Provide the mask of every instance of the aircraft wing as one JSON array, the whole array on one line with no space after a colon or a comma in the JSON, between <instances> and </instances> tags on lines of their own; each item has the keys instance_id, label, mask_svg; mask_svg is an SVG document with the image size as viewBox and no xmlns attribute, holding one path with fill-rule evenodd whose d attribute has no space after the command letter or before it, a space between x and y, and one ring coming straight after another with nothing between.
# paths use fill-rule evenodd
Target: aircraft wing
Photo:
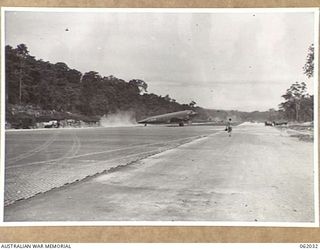
<instances>
[{"instance_id":1,"label":"aircraft wing","mask_svg":"<svg viewBox=\"0 0 320 250\"><path fill-rule=\"evenodd\" d=\"M138 121L138 123L145 124L153 124L172 123L177 123L181 126L183 126L183 122L189 121L195 114L197 113L192 110L183 110L185 111L180 111L176 112L163 114L146 118L140 121Z\"/></svg>"}]
</instances>

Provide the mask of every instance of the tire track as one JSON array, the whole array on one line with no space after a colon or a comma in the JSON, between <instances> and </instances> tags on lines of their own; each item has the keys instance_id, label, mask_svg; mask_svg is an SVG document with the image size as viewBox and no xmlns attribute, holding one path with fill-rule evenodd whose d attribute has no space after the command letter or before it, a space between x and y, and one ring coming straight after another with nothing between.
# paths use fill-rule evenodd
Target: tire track
<instances>
[{"instance_id":1,"label":"tire track","mask_svg":"<svg viewBox=\"0 0 320 250\"><path fill-rule=\"evenodd\" d=\"M68 159L68 160L88 156L110 153L111 153L128 150L129 149L135 149L142 148L159 145L164 144L186 140L199 138L198 134L197 136L188 137L177 139L167 141L163 141L155 143L151 143L140 145L124 147L123 148L108 150L97 152L89 153L78 155L76 155L80 148L80 145L79 146L76 153L72 152L69 156L68 153L64 156L60 158L52 159L44 161L33 162L25 164L9 165L6 166L9 168L17 168L22 167L31 166L39 164L44 164L58 162L58 161ZM80 140L78 138L79 142L79 144L81 144ZM202 135L205 136L207 135Z\"/></svg>"},{"instance_id":2,"label":"tire track","mask_svg":"<svg viewBox=\"0 0 320 250\"><path fill-rule=\"evenodd\" d=\"M124 156L118 157L108 160L99 163L97 168L97 163L93 163L85 164L85 167L92 169L92 172L87 172L87 174L83 174L76 178L71 181L66 178L64 182L58 181L54 187L49 187L46 189L41 188L41 192L37 187L28 187L29 192L24 193L15 198L11 197L9 198L5 197L4 206L9 206L17 201L24 200L31 198L37 195L49 192L49 191L64 187L67 185L71 185L87 179L98 175L104 173L116 171L131 164L135 162L163 152L169 150L176 148L187 143L189 143L195 140L203 138L208 136L203 135L201 136L195 136L172 141L177 142L173 144L165 144L164 146L142 152L128 154ZM78 137L74 134L74 142L72 147L67 154L76 154L79 149L81 145ZM69 159L69 157L61 157L62 164L64 161ZM120 160L125 160L125 163L115 164L114 163ZM113 167L108 166L107 162L112 162Z\"/></svg>"},{"instance_id":3,"label":"tire track","mask_svg":"<svg viewBox=\"0 0 320 250\"><path fill-rule=\"evenodd\" d=\"M24 153L12 158L8 159L7 162L9 164L15 163L16 162L30 157L33 155L42 151L51 145L55 140L57 136L60 132L56 132L58 133L55 133L44 143L32 150L28 152Z\"/></svg>"},{"instance_id":4,"label":"tire track","mask_svg":"<svg viewBox=\"0 0 320 250\"><path fill-rule=\"evenodd\" d=\"M72 147L71 148L66 154L59 158L53 160L57 163L60 164L66 163L70 158L71 160L79 151L81 147L81 143L79 137L75 134L77 133L73 133L72 137L73 141Z\"/></svg>"}]
</instances>

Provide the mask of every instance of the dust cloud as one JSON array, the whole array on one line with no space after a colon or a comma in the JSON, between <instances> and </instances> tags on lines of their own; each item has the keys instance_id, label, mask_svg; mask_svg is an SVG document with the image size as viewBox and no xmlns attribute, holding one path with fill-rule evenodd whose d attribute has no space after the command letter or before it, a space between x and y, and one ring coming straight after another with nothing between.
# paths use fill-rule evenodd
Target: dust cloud
<instances>
[{"instance_id":1,"label":"dust cloud","mask_svg":"<svg viewBox=\"0 0 320 250\"><path fill-rule=\"evenodd\" d=\"M102 116L100 120L100 125L103 127L123 127L134 126L138 125L134 116L134 114L133 112L125 111L119 111L119 112L112 114Z\"/></svg>"}]
</instances>

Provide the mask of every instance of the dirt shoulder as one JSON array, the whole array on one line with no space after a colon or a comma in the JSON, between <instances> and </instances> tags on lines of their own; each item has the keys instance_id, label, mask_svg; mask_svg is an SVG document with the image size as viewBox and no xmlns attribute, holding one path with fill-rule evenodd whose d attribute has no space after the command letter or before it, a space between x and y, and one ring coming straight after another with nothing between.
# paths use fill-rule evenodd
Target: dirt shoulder
<instances>
[{"instance_id":1,"label":"dirt shoulder","mask_svg":"<svg viewBox=\"0 0 320 250\"><path fill-rule=\"evenodd\" d=\"M286 125L282 126L278 126L276 127L283 131L281 132L284 133L291 137L297 138L302 141L309 142L313 142L314 140L314 126L313 122L307 122L305 123L293 123Z\"/></svg>"}]
</instances>

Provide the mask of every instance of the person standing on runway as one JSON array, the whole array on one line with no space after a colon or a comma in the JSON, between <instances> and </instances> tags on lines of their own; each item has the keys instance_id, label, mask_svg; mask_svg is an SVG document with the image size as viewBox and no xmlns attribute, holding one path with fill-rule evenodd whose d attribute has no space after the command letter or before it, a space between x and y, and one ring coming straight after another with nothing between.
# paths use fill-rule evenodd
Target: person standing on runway
<instances>
[{"instance_id":1,"label":"person standing on runway","mask_svg":"<svg viewBox=\"0 0 320 250\"><path fill-rule=\"evenodd\" d=\"M227 123L225 131L227 131L229 136L230 137L231 137L232 127L232 120L230 117Z\"/></svg>"}]
</instances>

